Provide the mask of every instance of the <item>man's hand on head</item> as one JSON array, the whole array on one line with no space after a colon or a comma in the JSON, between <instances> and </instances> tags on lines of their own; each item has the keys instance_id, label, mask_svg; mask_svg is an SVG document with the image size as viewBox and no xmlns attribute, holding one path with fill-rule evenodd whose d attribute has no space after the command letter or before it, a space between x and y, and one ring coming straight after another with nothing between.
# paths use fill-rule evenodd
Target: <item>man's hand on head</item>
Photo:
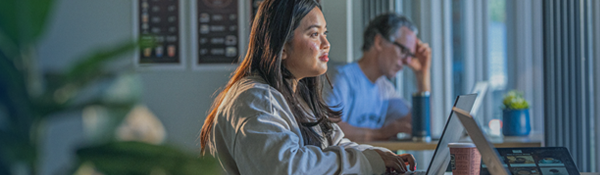
<instances>
[{"instance_id":1,"label":"man's hand on head","mask_svg":"<svg viewBox=\"0 0 600 175\"><path fill-rule=\"evenodd\" d=\"M420 92L430 91L430 78L431 56L431 48L427 43L423 43L420 39L417 39L415 58L412 58L408 64L409 66L414 72L417 78L417 87Z\"/></svg>"},{"instance_id":2,"label":"man's hand on head","mask_svg":"<svg viewBox=\"0 0 600 175\"><path fill-rule=\"evenodd\" d=\"M412 59L408 64L411 69L417 74L422 74L428 72L429 72L431 65L431 49L428 43L424 43L419 39L418 38L416 45L415 58L412 58Z\"/></svg>"}]
</instances>

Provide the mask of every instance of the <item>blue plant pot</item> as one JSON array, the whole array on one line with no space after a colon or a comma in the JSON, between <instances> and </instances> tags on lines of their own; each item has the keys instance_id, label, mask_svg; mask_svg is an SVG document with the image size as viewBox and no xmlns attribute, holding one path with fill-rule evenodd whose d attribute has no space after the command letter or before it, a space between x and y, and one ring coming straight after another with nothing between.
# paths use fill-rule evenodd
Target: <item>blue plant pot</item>
<instances>
[{"instance_id":1,"label":"blue plant pot","mask_svg":"<svg viewBox=\"0 0 600 175\"><path fill-rule=\"evenodd\" d=\"M529 109L516 110L504 109L503 112L503 125L502 130L504 135L507 136L528 136L531 130L530 120Z\"/></svg>"}]
</instances>

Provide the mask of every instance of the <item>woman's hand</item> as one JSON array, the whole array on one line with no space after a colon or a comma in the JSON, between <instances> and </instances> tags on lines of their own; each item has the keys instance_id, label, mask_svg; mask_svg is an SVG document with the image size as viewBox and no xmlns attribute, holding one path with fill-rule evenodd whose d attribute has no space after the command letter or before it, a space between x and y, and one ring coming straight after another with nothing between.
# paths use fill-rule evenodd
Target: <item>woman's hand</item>
<instances>
[{"instance_id":1,"label":"woman's hand","mask_svg":"<svg viewBox=\"0 0 600 175\"><path fill-rule=\"evenodd\" d=\"M406 166L409 165L411 171L414 171L416 168L416 164L415 159L412 154L407 154L397 155L393 153L388 151L384 151L375 149L375 150L382 158L386 167L386 172L390 173L393 172L405 173L407 170Z\"/></svg>"}]
</instances>

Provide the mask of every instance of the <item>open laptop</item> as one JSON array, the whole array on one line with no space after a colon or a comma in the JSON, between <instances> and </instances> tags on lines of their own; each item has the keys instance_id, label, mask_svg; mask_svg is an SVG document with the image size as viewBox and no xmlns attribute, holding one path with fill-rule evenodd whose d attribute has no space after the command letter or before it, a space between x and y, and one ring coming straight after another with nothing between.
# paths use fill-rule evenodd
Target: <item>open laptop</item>
<instances>
[{"instance_id":1,"label":"open laptop","mask_svg":"<svg viewBox=\"0 0 600 175\"><path fill-rule=\"evenodd\" d=\"M444 174L449 163L450 159L449 148L447 147L448 143L456 142L459 140L464 129L461 127L460 122L457 117L453 117L454 115L452 111L447 121L441 137L438 143L432 159L429 164L427 171L420 171L408 172L404 174L429 175L440 175ZM454 105L454 107L468 111L472 109L475 102L477 98L477 94L469 94L465 95L461 95L456 98Z\"/></svg>"},{"instance_id":2,"label":"open laptop","mask_svg":"<svg viewBox=\"0 0 600 175\"><path fill-rule=\"evenodd\" d=\"M523 174L578 175L580 174L567 148L563 147L543 147L521 148L499 148L495 149L493 145L485 137L483 133L471 115L465 111L457 108L453 108L454 113L456 113L462 124L469 134L472 140L481 154L482 158L481 175L494 174Z\"/></svg>"}]
</instances>

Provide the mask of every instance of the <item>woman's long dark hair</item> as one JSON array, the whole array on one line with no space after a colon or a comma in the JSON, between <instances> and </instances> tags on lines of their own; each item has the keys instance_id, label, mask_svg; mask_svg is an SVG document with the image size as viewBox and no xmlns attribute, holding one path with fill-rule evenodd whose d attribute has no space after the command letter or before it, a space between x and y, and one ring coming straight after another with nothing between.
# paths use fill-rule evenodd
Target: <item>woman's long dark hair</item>
<instances>
[{"instance_id":1,"label":"woman's long dark hair","mask_svg":"<svg viewBox=\"0 0 600 175\"><path fill-rule=\"evenodd\" d=\"M340 112L331 110L326 104L321 96L322 84L322 75L315 77L309 77L301 79L297 85L295 94L291 83L285 79L294 78L292 74L288 71L282 63L282 52L284 45L292 40L294 30L298 27L302 19L312 10L316 7L321 8L320 4L314 0L265 0L261 4L253 22L249 42L248 51L244 60L237 69L224 89L217 97L214 102L210 112L205 121L200 136L201 150L204 151L212 129L218 108L222 102L225 95L237 81L252 74L260 76L271 86L282 93L291 109L295 119L300 125L300 130L304 139L303 141L305 145L314 145L320 147L325 139L331 143L332 122L339 121ZM298 101L298 96L306 101L315 117L315 120L307 114ZM318 125L326 137L322 137L311 128Z\"/></svg>"}]
</instances>

